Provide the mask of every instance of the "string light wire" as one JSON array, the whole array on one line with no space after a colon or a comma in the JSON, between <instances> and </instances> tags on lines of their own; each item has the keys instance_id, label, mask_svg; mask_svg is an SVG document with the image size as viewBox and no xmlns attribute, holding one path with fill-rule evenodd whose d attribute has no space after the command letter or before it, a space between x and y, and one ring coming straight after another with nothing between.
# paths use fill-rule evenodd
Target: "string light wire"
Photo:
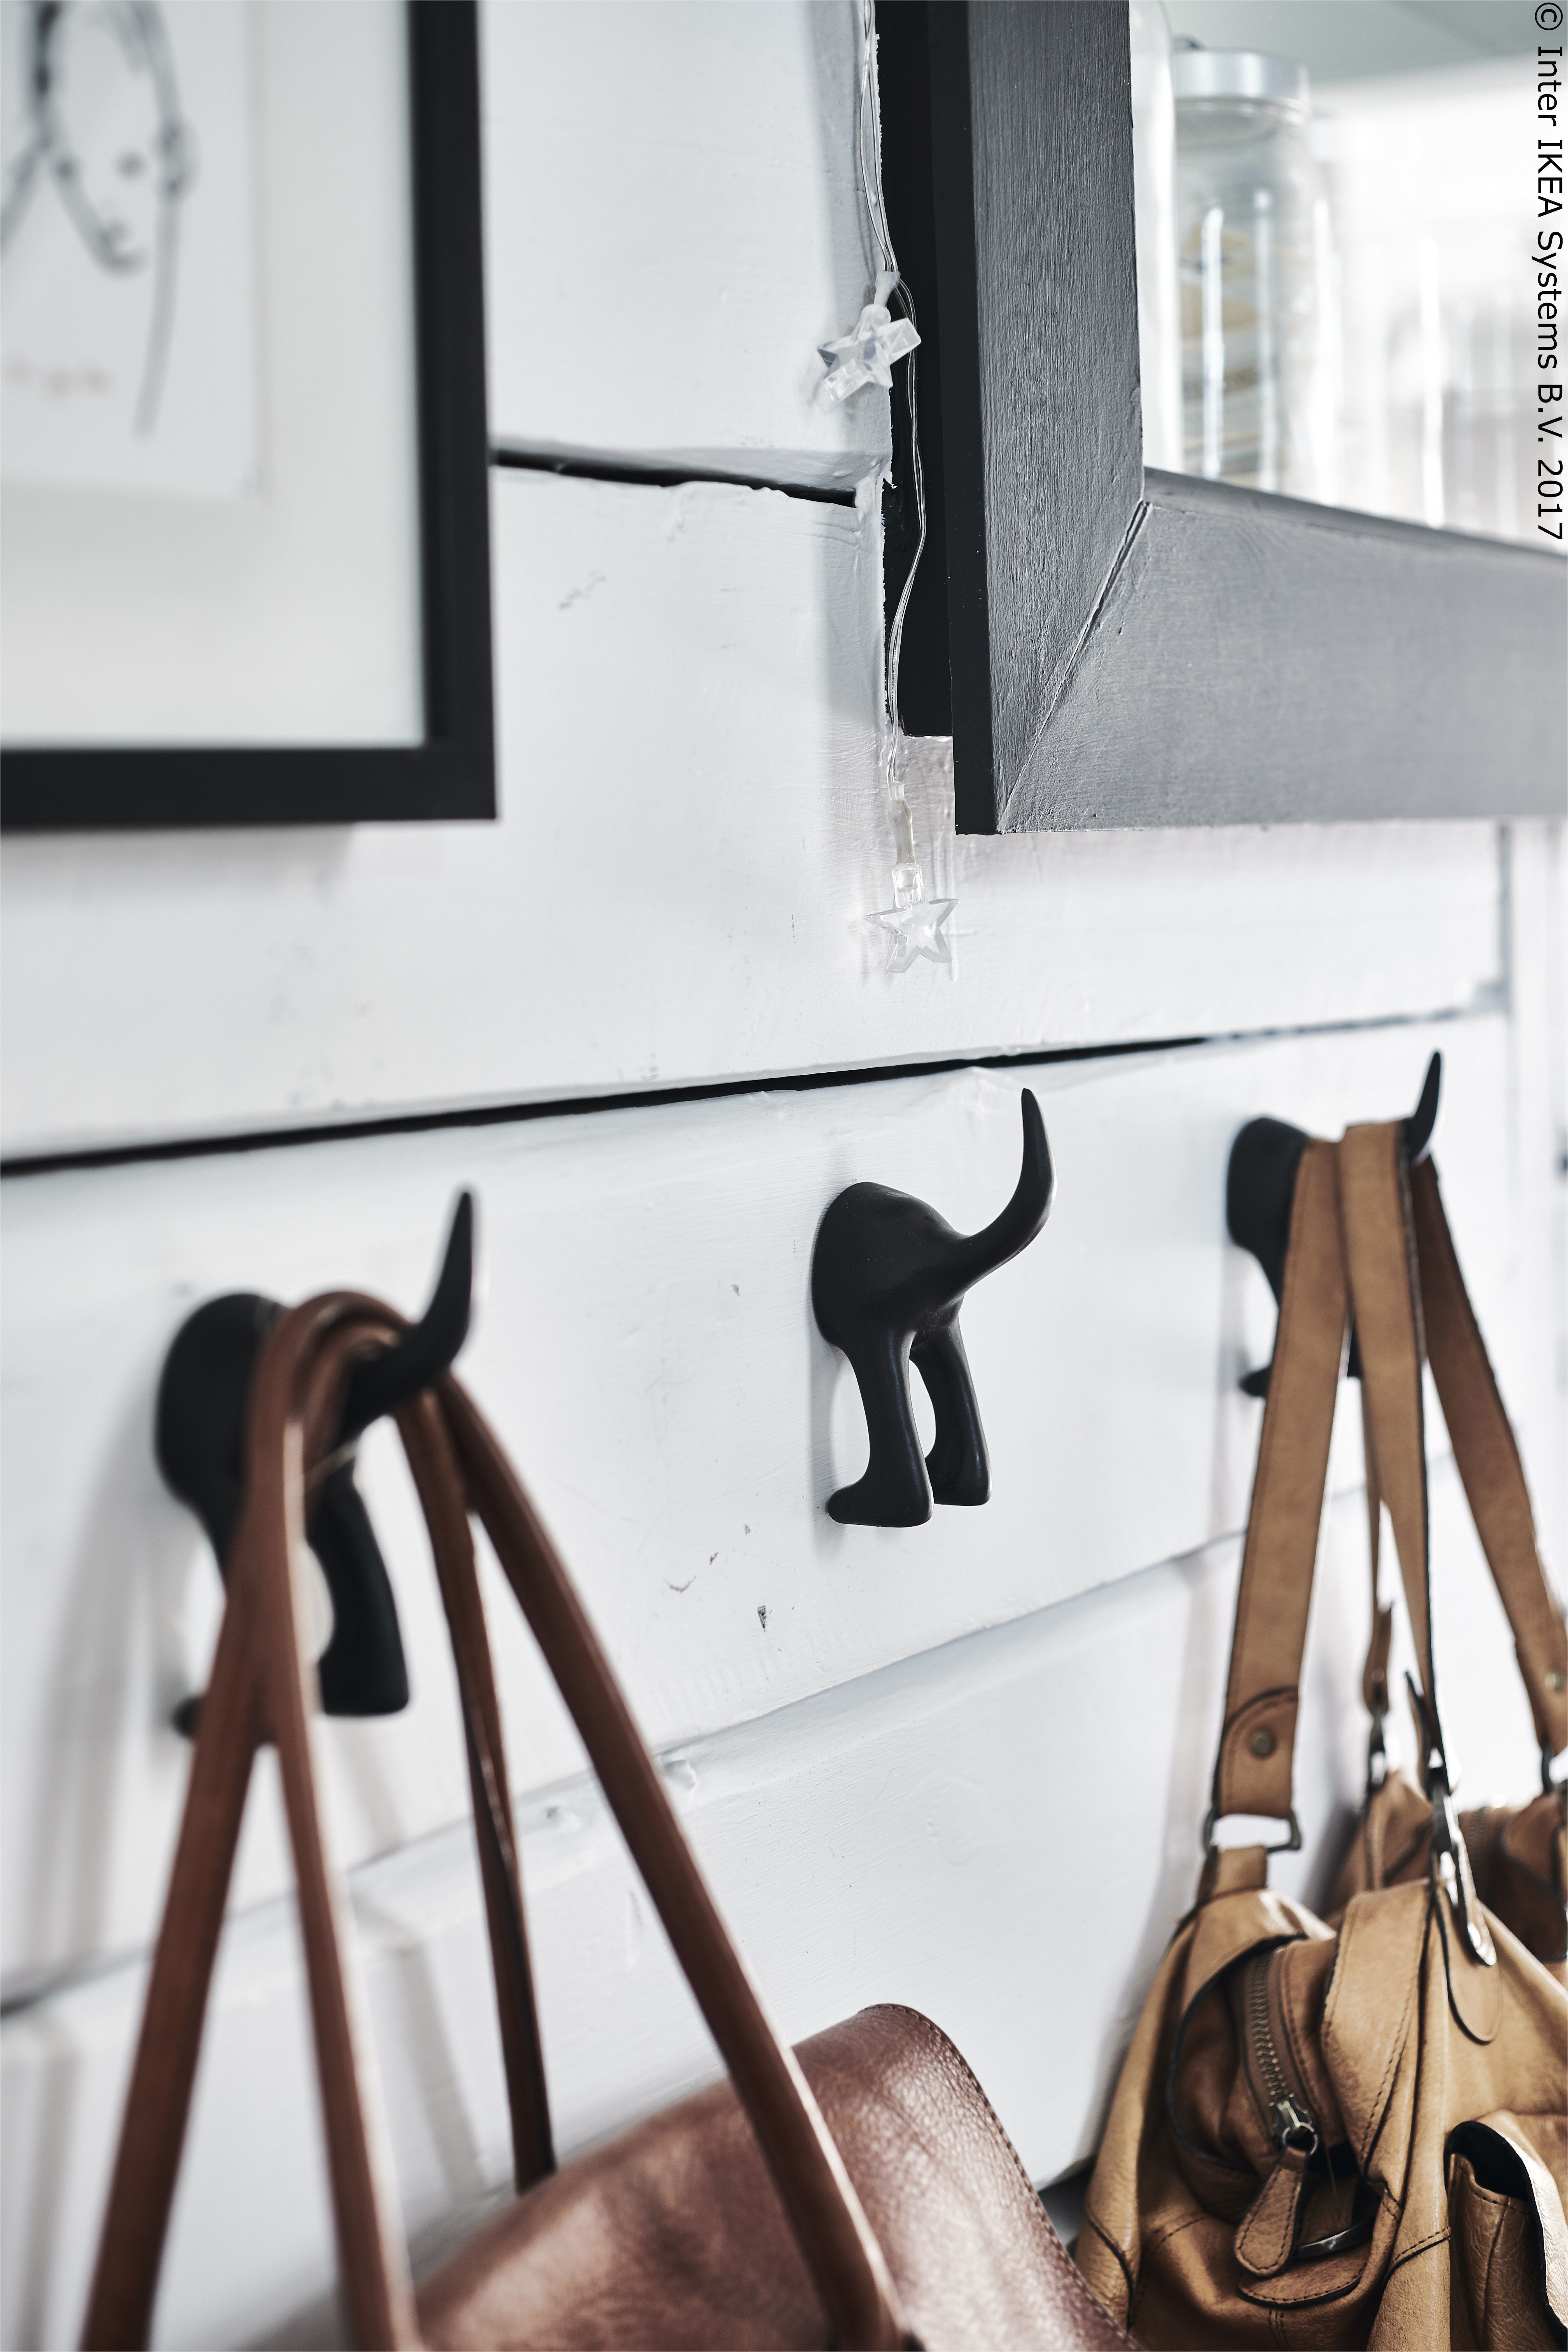
<instances>
[{"instance_id":1,"label":"string light wire","mask_svg":"<svg viewBox=\"0 0 1568 2352\"><path fill-rule=\"evenodd\" d=\"M926 492L920 444L917 359L912 352L907 359L906 386L910 421L911 479L915 500L916 544L888 633L883 680L887 723L885 775L898 843L900 866L916 863L912 818L901 781L903 733L899 698L899 682L905 617L927 538ZM871 233L881 267L895 280L889 298L919 331L914 299L900 271L887 216L883 179L874 0L860 0L862 57L857 127L858 157Z\"/></svg>"}]
</instances>

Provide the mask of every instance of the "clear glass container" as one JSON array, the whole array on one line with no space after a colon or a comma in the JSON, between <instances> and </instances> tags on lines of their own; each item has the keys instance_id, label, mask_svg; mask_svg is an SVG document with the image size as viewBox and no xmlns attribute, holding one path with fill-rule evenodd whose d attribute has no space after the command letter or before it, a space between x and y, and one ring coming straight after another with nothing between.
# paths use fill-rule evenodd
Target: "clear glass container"
<instances>
[{"instance_id":1,"label":"clear glass container","mask_svg":"<svg viewBox=\"0 0 1568 2352\"><path fill-rule=\"evenodd\" d=\"M1328 377L1327 219L1310 138L1308 73L1292 60L1252 51L1176 47L1172 59L1176 129L1176 217L1181 289L1184 468L1202 476L1314 499L1331 496L1331 390Z\"/></svg>"},{"instance_id":2,"label":"clear glass container","mask_svg":"<svg viewBox=\"0 0 1568 2352\"><path fill-rule=\"evenodd\" d=\"M1171 36L1164 0L1131 0L1130 20L1140 356L1144 464L1175 472L1183 469L1182 361L1175 222L1174 130Z\"/></svg>"}]
</instances>

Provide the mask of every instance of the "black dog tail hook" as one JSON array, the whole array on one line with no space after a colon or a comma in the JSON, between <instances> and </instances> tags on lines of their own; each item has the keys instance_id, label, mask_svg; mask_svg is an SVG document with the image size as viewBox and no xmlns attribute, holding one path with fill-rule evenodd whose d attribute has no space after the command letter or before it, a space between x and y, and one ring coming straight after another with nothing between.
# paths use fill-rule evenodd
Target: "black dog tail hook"
<instances>
[{"instance_id":1,"label":"black dog tail hook","mask_svg":"<svg viewBox=\"0 0 1568 2352\"><path fill-rule=\"evenodd\" d=\"M342 1456L311 1490L306 1533L328 1584L334 1629L318 1666L323 1712L343 1717L398 1713L409 1701L408 1677L394 1595L377 1539L354 1481L353 1444L374 1419L397 1411L434 1383L457 1358L470 1322L474 1261L474 1206L467 1191L456 1203L437 1277L426 1313L394 1343L356 1366L348 1381L333 1452ZM160 1381L154 1423L154 1454L167 1486L201 1520L224 1575L243 1496L245 1433L251 1380L263 1339L281 1308L276 1301L256 1294L229 1294L205 1302L186 1319L169 1348ZM190 1696L175 1709L173 1721L187 1736L194 1732L201 1700Z\"/></svg>"},{"instance_id":2,"label":"black dog tail hook","mask_svg":"<svg viewBox=\"0 0 1568 2352\"><path fill-rule=\"evenodd\" d=\"M1226 1172L1226 1222L1231 1239L1257 1258L1278 1305L1281 1297L1296 1181L1300 1160L1310 1139L1303 1130L1273 1118L1260 1118L1246 1123L1235 1139ZM1403 1124L1405 1164L1413 1167L1426 1154L1436 1127L1442 1077L1441 1054L1434 1051L1429 1060L1416 1108ZM1246 1373L1239 1383L1243 1392L1257 1399L1268 1395L1270 1365ZM1360 1359L1352 1329L1347 1371L1351 1378L1360 1378Z\"/></svg>"},{"instance_id":3,"label":"black dog tail hook","mask_svg":"<svg viewBox=\"0 0 1568 2352\"><path fill-rule=\"evenodd\" d=\"M1442 1060L1440 1052L1435 1051L1430 1057L1415 1110L1404 1123L1404 1144L1406 1166L1414 1167L1426 1155L1436 1126L1441 1087Z\"/></svg>"},{"instance_id":4,"label":"black dog tail hook","mask_svg":"<svg viewBox=\"0 0 1568 2352\"><path fill-rule=\"evenodd\" d=\"M858 1183L838 1194L824 1213L814 1249L811 1283L814 1312L822 1335L847 1356L857 1377L868 1423L869 1459L863 1477L830 1496L827 1513L841 1523L907 1528L929 1520L933 1504L984 1505L990 1492L988 1458L972 1379L957 1320L966 1289L1022 1251L1042 1229L1052 1205L1054 1180L1043 1123L1035 1096L1023 1092L1024 1162L1014 1194L998 1217L974 1235L961 1235L922 1201L874 1183ZM922 1459L909 1393L908 1363L920 1371L934 1408L935 1437L930 1454Z\"/></svg>"},{"instance_id":5,"label":"black dog tail hook","mask_svg":"<svg viewBox=\"0 0 1568 2352\"><path fill-rule=\"evenodd\" d=\"M465 1189L455 1204L439 1269L425 1314L391 1346L357 1365L345 1389L340 1444L358 1435L375 1419L395 1412L433 1384L453 1364L466 1339L471 1321L474 1273L474 1202L472 1193Z\"/></svg>"},{"instance_id":6,"label":"black dog tail hook","mask_svg":"<svg viewBox=\"0 0 1568 2352\"><path fill-rule=\"evenodd\" d=\"M972 1236L957 1236L947 1272L962 1292L1021 1253L1039 1234L1050 1214L1055 1191L1054 1171L1043 1120L1036 1097L1026 1088L1022 1094L1023 1152L1019 1179L1011 1198L994 1220Z\"/></svg>"}]
</instances>

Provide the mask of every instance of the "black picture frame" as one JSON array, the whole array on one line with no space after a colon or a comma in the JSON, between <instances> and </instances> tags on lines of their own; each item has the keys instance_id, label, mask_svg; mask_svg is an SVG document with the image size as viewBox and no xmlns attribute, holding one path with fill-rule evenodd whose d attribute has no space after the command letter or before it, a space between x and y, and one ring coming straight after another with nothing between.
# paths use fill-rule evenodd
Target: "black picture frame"
<instances>
[{"instance_id":1,"label":"black picture frame","mask_svg":"<svg viewBox=\"0 0 1568 2352\"><path fill-rule=\"evenodd\" d=\"M16 833L491 819L497 814L491 660L478 0L407 0L425 739L414 745L16 748L0 759L0 826Z\"/></svg>"},{"instance_id":2,"label":"black picture frame","mask_svg":"<svg viewBox=\"0 0 1568 2352\"><path fill-rule=\"evenodd\" d=\"M1394 521L1142 467L1127 7L1101 0L878 0L883 167L889 227L923 337L917 362L930 536L906 621L900 702L910 732L952 735L957 829L963 833L1426 817L1562 816L1565 806L1564 656L1568 563L1547 550ZM906 402L895 378L894 491L886 508L889 618L912 542Z\"/></svg>"}]
</instances>

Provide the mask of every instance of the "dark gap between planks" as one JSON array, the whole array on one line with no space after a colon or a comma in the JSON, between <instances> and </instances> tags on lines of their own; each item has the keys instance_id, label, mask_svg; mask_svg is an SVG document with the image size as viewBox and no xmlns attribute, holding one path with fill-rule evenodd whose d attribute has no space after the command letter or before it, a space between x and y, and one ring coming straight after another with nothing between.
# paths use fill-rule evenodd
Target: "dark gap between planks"
<instances>
[{"instance_id":1,"label":"dark gap between planks","mask_svg":"<svg viewBox=\"0 0 1568 2352\"><path fill-rule=\"evenodd\" d=\"M0 1161L0 1178L18 1179L141 1163L218 1156L444 1129L453 1130L711 1100L743 1095L807 1092L944 1075L969 1069L1022 1069L1184 1050L1218 1043L1248 1043L1273 1036L1313 1036L1455 1021L1467 1016L1464 1009L1247 1032L1225 1032L988 1055L971 1055L903 1064L763 1076L544 1100L402 1114L153 1142L11 1156Z\"/></svg>"},{"instance_id":2,"label":"dark gap between planks","mask_svg":"<svg viewBox=\"0 0 1568 2352\"><path fill-rule=\"evenodd\" d=\"M728 469L616 459L605 457L535 452L491 445L490 462L496 468L545 472L567 478L644 487L674 488L690 484L713 483L775 492L802 500L854 508L857 497L854 487L795 482Z\"/></svg>"}]
</instances>

